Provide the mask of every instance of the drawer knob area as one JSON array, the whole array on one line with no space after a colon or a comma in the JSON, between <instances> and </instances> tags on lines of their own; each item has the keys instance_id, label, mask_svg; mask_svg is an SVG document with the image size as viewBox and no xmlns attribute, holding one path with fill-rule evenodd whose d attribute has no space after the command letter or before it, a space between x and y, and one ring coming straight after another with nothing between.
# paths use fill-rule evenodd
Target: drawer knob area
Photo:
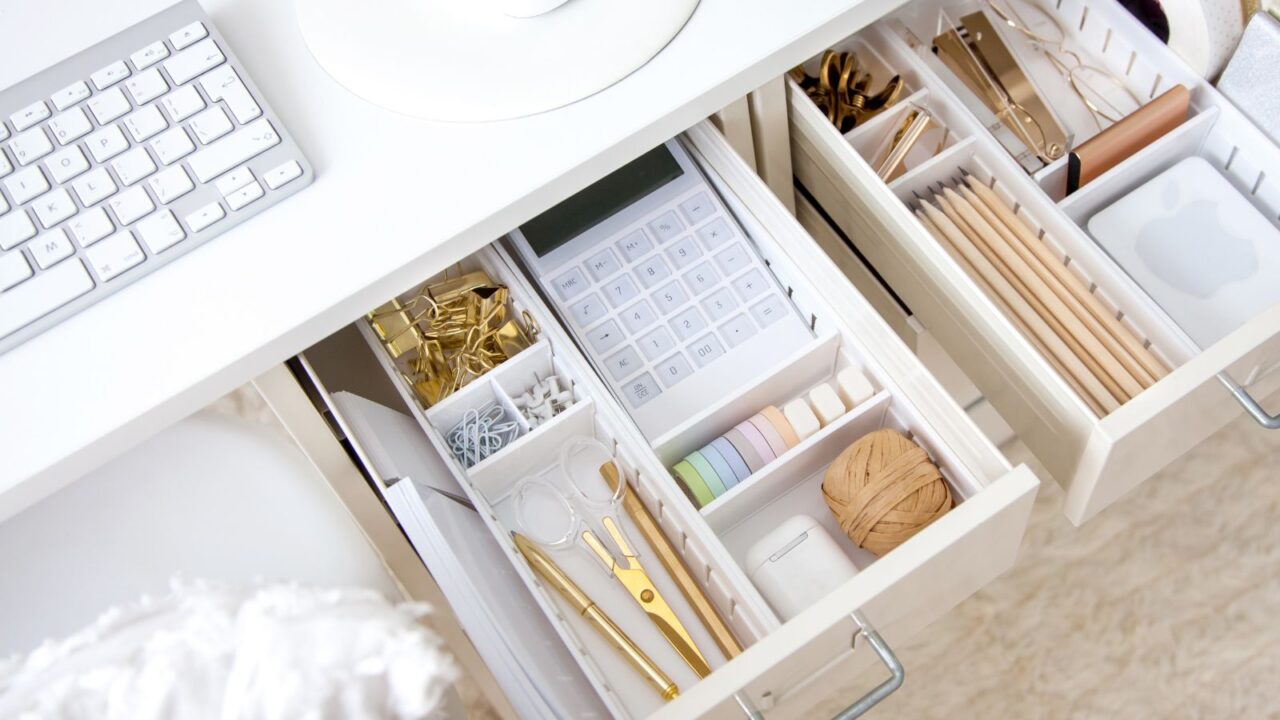
<instances>
[{"instance_id":1,"label":"drawer knob area","mask_svg":"<svg viewBox=\"0 0 1280 720\"><path fill-rule=\"evenodd\" d=\"M1280 429L1280 416L1269 414L1260 404L1246 389L1235 382L1225 373L1220 373L1216 376L1230 391L1249 414L1263 427L1267 429Z\"/></svg>"}]
</instances>

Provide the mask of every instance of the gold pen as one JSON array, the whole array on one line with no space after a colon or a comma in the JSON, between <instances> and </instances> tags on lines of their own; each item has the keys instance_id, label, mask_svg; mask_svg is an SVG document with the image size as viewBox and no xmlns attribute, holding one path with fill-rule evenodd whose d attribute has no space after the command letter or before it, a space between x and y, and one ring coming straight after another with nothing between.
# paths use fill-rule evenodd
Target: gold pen
<instances>
[{"instance_id":1,"label":"gold pen","mask_svg":"<svg viewBox=\"0 0 1280 720\"><path fill-rule=\"evenodd\" d=\"M666 701L678 696L678 688L666 674L596 605L594 601L581 590L564 571L545 555L528 539L519 533L511 532L515 545L534 571L548 583L602 636L611 643L648 682L655 687Z\"/></svg>"}]
</instances>

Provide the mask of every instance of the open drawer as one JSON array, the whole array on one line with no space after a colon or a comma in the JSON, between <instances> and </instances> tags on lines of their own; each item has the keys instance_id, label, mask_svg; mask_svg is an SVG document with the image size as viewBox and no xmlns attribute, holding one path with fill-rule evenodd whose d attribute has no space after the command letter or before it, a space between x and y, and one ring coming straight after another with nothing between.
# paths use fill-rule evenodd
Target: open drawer
<instances>
[{"instance_id":1,"label":"open drawer","mask_svg":"<svg viewBox=\"0 0 1280 720\"><path fill-rule=\"evenodd\" d=\"M905 98L938 116L950 130L944 148L886 185L871 167L877 150L905 117L903 109L890 110L843 136L794 82L788 84L795 177L944 347L1066 490L1065 513L1079 525L1245 410L1269 428L1280 426L1255 403L1280 387L1280 373L1270 373L1280 359L1280 307L1272 306L1206 349L1197 347L1082 228L1090 215L1183 158L1198 155L1219 171L1275 225L1280 219L1280 151L1209 85L1198 78L1117 3L1100 0L1062 0L1040 4L1056 16L1074 45L1087 50L1144 102L1179 82L1191 90L1192 113L1184 124L1071 195L1065 195L1066 156L1030 175L993 137L989 117L982 120L962 102L955 79L927 47L943 18L955 18L986 6L969 0L915 0L839 45L837 49L854 51L882 77L901 73ZM1102 305L1170 369L1169 373L1115 408L1098 412L914 216L911 207L940 183L951 183L965 171L996 191L1041 238L1051 254L1081 280Z\"/></svg>"},{"instance_id":2,"label":"open drawer","mask_svg":"<svg viewBox=\"0 0 1280 720\"><path fill-rule=\"evenodd\" d=\"M344 500L366 505L378 496L408 536L465 630L474 651L520 716L737 717L754 708L771 717L805 717L835 683L881 658L893 676L852 706L861 712L900 684L903 672L889 648L937 618L1013 565L1038 483L1027 467L1012 468L713 127L704 122L687 133L688 145L813 329L814 338L777 367L761 368L761 377L656 447L645 440L500 242L459 261L461 271L482 270L509 289L513 315L527 314L541 330L534 343L429 409L421 404L364 318L300 355L290 366L302 388L274 386L275 391L309 396L368 476L367 485L350 473L332 479ZM647 544L639 542L641 561L714 671L699 681L616 583L584 554L566 550L552 557L677 684L681 694L667 703L523 560L509 534L520 527L511 491L519 478L555 471L559 449L569 437L591 435L609 447L620 470L743 648L739 655L715 641ZM919 444L941 471L957 504L942 517L879 558L848 542L825 507L818 485L835 455L856 438L882 427L896 428ZM700 510L685 496L667 470L673 459L733 426L743 409L780 403L847 367L857 367L875 386L870 397ZM860 572L784 623L745 571L745 547L798 511L820 519ZM574 403L546 423L527 428L496 454L468 467L455 458L445 435L466 410L492 400L508 408L509 399L552 371L571 384ZM469 505L471 537L464 553L435 522L431 504ZM404 567L403 538L371 535L394 574ZM535 662L519 663L498 647L506 630L538 650ZM458 606L466 588L498 588L503 602L481 608ZM631 538L643 538L628 517L618 517ZM271 386L258 384L273 406ZM468 564L462 556L491 560Z\"/></svg>"}]
</instances>

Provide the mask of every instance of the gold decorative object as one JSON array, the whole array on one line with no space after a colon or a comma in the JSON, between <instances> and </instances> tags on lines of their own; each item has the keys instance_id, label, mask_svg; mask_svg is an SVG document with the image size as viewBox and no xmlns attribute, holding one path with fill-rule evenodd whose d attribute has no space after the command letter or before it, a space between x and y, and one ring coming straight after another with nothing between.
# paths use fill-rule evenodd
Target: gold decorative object
<instances>
[{"instance_id":1,"label":"gold decorative object","mask_svg":"<svg viewBox=\"0 0 1280 720\"><path fill-rule=\"evenodd\" d=\"M846 132L876 115L897 101L902 92L903 84L900 76L895 75L877 92L870 92L870 87L874 80L872 75L861 71L856 53L826 50L821 58L817 77L810 76L800 67L793 68L789 74L841 132Z\"/></svg>"},{"instance_id":2,"label":"gold decorative object","mask_svg":"<svg viewBox=\"0 0 1280 720\"><path fill-rule=\"evenodd\" d=\"M526 312L522 316L523 324L508 316L508 288L494 282L481 270L424 284L406 300L394 299L368 314L370 324L424 407L430 407L530 345L536 337L537 327Z\"/></svg>"}]
</instances>

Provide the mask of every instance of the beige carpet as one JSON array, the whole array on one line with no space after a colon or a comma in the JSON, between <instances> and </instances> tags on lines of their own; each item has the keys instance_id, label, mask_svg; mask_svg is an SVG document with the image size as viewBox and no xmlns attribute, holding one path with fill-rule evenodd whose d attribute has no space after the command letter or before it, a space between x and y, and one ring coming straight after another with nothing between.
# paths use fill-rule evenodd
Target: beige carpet
<instances>
[{"instance_id":1,"label":"beige carpet","mask_svg":"<svg viewBox=\"0 0 1280 720\"><path fill-rule=\"evenodd\" d=\"M1280 718L1280 471L1280 432L1268 433L1242 417L1081 528L1073 528L1061 513L1062 491L1052 482L1042 486L1016 567L898 650L908 672L905 686L869 716L879 718ZM839 709L855 691L851 687L834 694L830 710Z\"/></svg>"}]
</instances>

